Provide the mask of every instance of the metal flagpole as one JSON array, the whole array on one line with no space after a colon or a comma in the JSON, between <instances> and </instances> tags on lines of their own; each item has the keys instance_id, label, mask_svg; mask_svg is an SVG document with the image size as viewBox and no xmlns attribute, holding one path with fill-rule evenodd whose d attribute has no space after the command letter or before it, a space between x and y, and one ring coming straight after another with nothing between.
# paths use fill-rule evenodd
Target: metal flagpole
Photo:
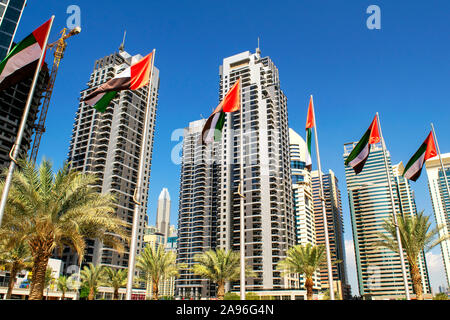
<instances>
[{"instance_id":1,"label":"metal flagpole","mask_svg":"<svg viewBox=\"0 0 450 320\"><path fill-rule=\"evenodd\" d=\"M395 200L394 200L392 184L391 177L388 165L385 140L383 136L378 112L375 114L377 115L378 127L381 138L383 154L387 176L389 189L393 212L393 219L396 230L396 233L398 245L400 259L402 271L402 275L405 289L406 300L410 300L409 287L408 280L406 272L405 259L404 261L403 249L401 241L401 237L397 220L397 216Z\"/></svg>"},{"instance_id":2,"label":"metal flagpole","mask_svg":"<svg viewBox=\"0 0 450 320\"><path fill-rule=\"evenodd\" d=\"M152 80L154 72L155 48L152 53L152 64L148 87L147 105L145 112L145 118L142 135L141 145L141 149L137 183L133 199L135 203L135 208L133 217L133 221L131 242L128 267L128 274L126 292L126 300L131 300L136 256L137 238L138 220L142 203L140 201L142 188L144 167L145 165L146 143L149 131L148 128L150 120L150 114L149 110L151 101L152 85L153 85Z\"/></svg>"},{"instance_id":3,"label":"metal flagpole","mask_svg":"<svg viewBox=\"0 0 450 320\"><path fill-rule=\"evenodd\" d=\"M322 175L320 156L318 141L317 129L314 105L313 103L312 108L314 123L315 142L317 157L317 162L319 175L319 179L320 191L319 196L321 201L323 218L325 236L325 240L327 261L328 276L329 284L330 300L335 300L333 280L333 276L331 260L331 256L328 231L327 220L326 208L324 195ZM311 100L313 97L311 94Z\"/></svg>"},{"instance_id":4,"label":"metal flagpole","mask_svg":"<svg viewBox=\"0 0 450 320\"><path fill-rule=\"evenodd\" d=\"M445 172L445 170L442 159L438 143L434 127L433 123L431 123L431 126L435 143L439 158L441 166L442 171L443 173L444 179L446 186L449 197L450 195L450 189L447 176Z\"/></svg>"},{"instance_id":5,"label":"metal flagpole","mask_svg":"<svg viewBox=\"0 0 450 320\"><path fill-rule=\"evenodd\" d=\"M240 82L240 98L239 96L240 102L240 182L239 189L238 193L240 197L240 296L241 300L246 300L246 294L245 283L246 279L245 274L245 228L244 197L243 193L244 185L244 150L243 127L243 116L242 93L242 79L241 76L239 80Z\"/></svg>"},{"instance_id":6,"label":"metal flagpole","mask_svg":"<svg viewBox=\"0 0 450 320\"><path fill-rule=\"evenodd\" d=\"M10 152L10 158L11 160L8 173L5 182L0 204L0 227L2 222L2 221L9 191L11 184L12 178L16 163L26 124L34 95L35 90L40 71L42 66L47 48L49 36L50 34L55 16L53 15L51 18L50 26L43 45L41 54L33 79L28 96L23 115L21 121L16 140Z\"/></svg>"}]
</instances>

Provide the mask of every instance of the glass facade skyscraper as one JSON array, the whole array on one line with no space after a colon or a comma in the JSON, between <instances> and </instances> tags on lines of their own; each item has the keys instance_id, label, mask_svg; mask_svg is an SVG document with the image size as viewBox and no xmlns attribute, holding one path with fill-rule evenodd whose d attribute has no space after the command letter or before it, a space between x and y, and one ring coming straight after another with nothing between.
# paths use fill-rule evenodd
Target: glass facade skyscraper
<instances>
[{"instance_id":1,"label":"glass facade skyscraper","mask_svg":"<svg viewBox=\"0 0 450 320\"><path fill-rule=\"evenodd\" d=\"M14 39L14 36L16 31L24 8L26 4L26 0L0 0L0 61L5 58Z\"/></svg>"},{"instance_id":2,"label":"glass facade skyscraper","mask_svg":"<svg viewBox=\"0 0 450 320\"><path fill-rule=\"evenodd\" d=\"M371 152L363 170L360 174L356 175L351 167L347 166L345 170L353 235L359 290L361 296L369 296L374 299L383 299L400 298L405 296L405 290L402 275L400 256L396 253L387 249L378 247L374 244L379 240L378 233L386 232L383 227L384 221L392 218L394 212L388 185L388 176L386 172L383 152L381 144L371 145ZM403 178L399 179L398 168L392 166L389 152L387 152L388 166L392 182L394 202L397 214L416 214L408 181ZM424 263L420 263L421 273L426 276L422 277L424 293L430 293L427 271ZM356 143L352 143L344 145L344 161L349 155ZM409 282L409 293L414 294L408 264L406 265ZM420 261L424 261L422 256ZM410 197L408 202L408 193Z\"/></svg>"},{"instance_id":3,"label":"glass facade skyscraper","mask_svg":"<svg viewBox=\"0 0 450 320\"><path fill-rule=\"evenodd\" d=\"M447 178L447 181L450 181L450 153L446 153L441 155L445 173L443 171L438 157L430 159L426 162L426 169L428 177L428 185L432 203L432 205L437 225L442 227L439 234L441 236L446 234L450 234L450 195L445 182L444 173ZM450 286L450 240L446 240L441 243L441 252L448 286Z\"/></svg>"}]
</instances>

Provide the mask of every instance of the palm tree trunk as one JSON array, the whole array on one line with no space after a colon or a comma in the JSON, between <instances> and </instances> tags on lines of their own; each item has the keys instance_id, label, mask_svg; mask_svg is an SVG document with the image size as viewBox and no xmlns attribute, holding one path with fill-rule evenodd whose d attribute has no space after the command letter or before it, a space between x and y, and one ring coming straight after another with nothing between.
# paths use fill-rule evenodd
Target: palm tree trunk
<instances>
[{"instance_id":1,"label":"palm tree trunk","mask_svg":"<svg viewBox=\"0 0 450 320\"><path fill-rule=\"evenodd\" d=\"M47 266L48 266L49 256L45 255L38 255L34 258L34 262L32 270L32 282L30 290L29 300L42 300L43 298L45 287L45 278Z\"/></svg>"},{"instance_id":2,"label":"palm tree trunk","mask_svg":"<svg viewBox=\"0 0 450 320\"><path fill-rule=\"evenodd\" d=\"M6 295L6 299L11 299L12 293L13 288L15 283L17 274L19 270L18 269L15 263L11 267L10 273L10 277L8 285L8 289Z\"/></svg>"},{"instance_id":3,"label":"palm tree trunk","mask_svg":"<svg viewBox=\"0 0 450 320\"><path fill-rule=\"evenodd\" d=\"M305 285L307 292L307 300L313 300L313 281L312 277L306 277L305 284Z\"/></svg>"},{"instance_id":4,"label":"palm tree trunk","mask_svg":"<svg viewBox=\"0 0 450 320\"><path fill-rule=\"evenodd\" d=\"M152 298L154 300L158 300L159 298L159 288L158 281L153 280L152 282L153 288L152 286L153 291Z\"/></svg>"},{"instance_id":5,"label":"palm tree trunk","mask_svg":"<svg viewBox=\"0 0 450 320\"><path fill-rule=\"evenodd\" d=\"M216 284L218 284L217 295L218 300L224 300L225 290L225 283L221 281Z\"/></svg>"},{"instance_id":6,"label":"palm tree trunk","mask_svg":"<svg viewBox=\"0 0 450 320\"><path fill-rule=\"evenodd\" d=\"M410 263L410 271L413 284L413 286L416 296L417 300L424 300L423 293L423 289L421 276L419 268L417 264L415 263Z\"/></svg>"},{"instance_id":7,"label":"palm tree trunk","mask_svg":"<svg viewBox=\"0 0 450 320\"><path fill-rule=\"evenodd\" d=\"M95 292L94 287L91 287L89 291L88 300L92 301L93 300L95 299Z\"/></svg>"},{"instance_id":8,"label":"palm tree trunk","mask_svg":"<svg viewBox=\"0 0 450 320\"><path fill-rule=\"evenodd\" d=\"M118 300L119 298L119 290L118 288L114 288L113 300Z\"/></svg>"},{"instance_id":9,"label":"palm tree trunk","mask_svg":"<svg viewBox=\"0 0 450 320\"><path fill-rule=\"evenodd\" d=\"M63 291L62 294L61 300L65 300L65 291Z\"/></svg>"}]
</instances>

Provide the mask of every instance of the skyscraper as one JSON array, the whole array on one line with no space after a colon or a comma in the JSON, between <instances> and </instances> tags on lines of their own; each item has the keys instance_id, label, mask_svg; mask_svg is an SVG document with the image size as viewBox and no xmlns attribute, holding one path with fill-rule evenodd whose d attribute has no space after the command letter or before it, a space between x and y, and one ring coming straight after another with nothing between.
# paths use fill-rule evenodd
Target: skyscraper
<instances>
[{"instance_id":1,"label":"skyscraper","mask_svg":"<svg viewBox=\"0 0 450 320\"><path fill-rule=\"evenodd\" d=\"M16 140L31 86L34 75L30 75L30 77L0 92L0 103L1 107L0 112L0 168L8 167L11 161L9 157L10 152ZM36 121L43 94L48 82L49 74L46 63L39 74L38 80L31 104L19 152L20 158L26 158L28 152L30 148L33 134L34 125Z\"/></svg>"},{"instance_id":2,"label":"skyscraper","mask_svg":"<svg viewBox=\"0 0 450 320\"><path fill-rule=\"evenodd\" d=\"M344 241L344 229L342 207L341 196L337 178L333 171L329 170L328 174L322 174L324 194L327 218L328 233L331 257L333 276L333 281L337 283L336 289L342 288L339 291L339 296L345 299L350 298L351 292L347 279L346 260ZM322 201L319 196L320 191L319 174L318 170L311 173L312 179L312 184L314 203L315 225L317 244L325 246L325 233L323 217ZM329 287L327 266L321 267L320 274L322 288L327 288Z\"/></svg>"},{"instance_id":3,"label":"skyscraper","mask_svg":"<svg viewBox=\"0 0 450 320\"><path fill-rule=\"evenodd\" d=\"M2 0L0 3L0 61L4 59L8 53L14 39L15 34L23 11L26 4L26 0Z\"/></svg>"},{"instance_id":4,"label":"skyscraper","mask_svg":"<svg viewBox=\"0 0 450 320\"><path fill-rule=\"evenodd\" d=\"M405 292L399 255L393 251L375 246L375 242L379 241L378 232L384 232L383 225L385 220L391 220L393 216L393 210L381 144L374 144L363 170L360 174L356 175L351 167L346 167L346 175L354 244L359 290L361 296L369 296L376 299L405 297ZM388 168L391 174L392 184L394 188L394 198L397 214L402 213L401 204L409 203L405 196L410 190L406 180L397 182L391 162L389 151L387 152ZM356 143L344 144L344 161L347 157ZM404 206L403 214L410 214L415 212L409 204ZM413 293L412 283L410 277L409 266L407 265L407 274L409 281L409 293ZM424 293L427 293L427 286L424 286ZM421 270L422 275L427 270ZM421 269L425 268L422 263Z\"/></svg>"},{"instance_id":5,"label":"skyscraper","mask_svg":"<svg viewBox=\"0 0 450 320\"><path fill-rule=\"evenodd\" d=\"M296 244L301 245L311 244L316 246L316 233L312 184L311 173L306 167L306 143L301 136L292 129L289 129L290 151L291 170L292 178L293 206L295 216L296 240ZM313 279L314 283L314 289L318 292L321 288L320 272L317 272ZM300 282L298 287L304 288L304 277L300 274Z\"/></svg>"},{"instance_id":6,"label":"skyscraper","mask_svg":"<svg viewBox=\"0 0 450 320\"><path fill-rule=\"evenodd\" d=\"M447 189L444 177L446 176L448 181L450 181L450 153L446 153L441 155L445 171L443 171L438 157L430 159L425 163L428 177L428 185L435 217L436 224L443 227L442 228L439 233L439 237L450 233L450 195ZM450 240L446 240L441 243L441 250L448 287L450 285Z\"/></svg>"},{"instance_id":7,"label":"skyscraper","mask_svg":"<svg viewBox=\"0 0 450 320\"><path fill-rule=\"evenodd\" d=\"M216 157L220 153L218 149L218 143L205 147L201 145L200 138L205 120L200 120L189 123L189 127L184 129L180 183L178 227L177 262L185 264L188 268L180 270L180 275L176 282L177 295L184 297L212 297L215 293L215 287L210 281L193 274L191 269L194 264L194 256L201 253L217 247L218 190L220 186L218 182L221 170L221 166Z\"/></svg>"},{"instance_id":8,"label":"skyscraper","mask_svg":"<svg viewBox=\"0 0 450 320\"><path fill-rule=\"evenodd\" d=\"M244 52L224 59L220 69L220 87L219 96L221 100L228 91L240 77L242 81L243 146L240 139L240 111L227 114L221 142L222 153L220 160L222 168L218 184L220 186L217 243L218 247L240 252L240 197L238 193L238 187L240 183L240 148L243 147L244 157L243 161L244 175L241 193L244 197L245 235L245 262L255 271L255 277L246 279L246 291L259 291L283 289L291 286L276 268L278 262L286 256L287 249L295 244L295 216L293 210L293 201L290 168L289 145L289 133L287 109L287 99L280 87L280 80L278 70L270 57L261 57L259 48L256 53ZM240 282L231 283L230 290L239 291Z\"/></svg>"},{"instance_id":9,"label":"skyscraper","mask_svg":"<svg viewBox=\"0 0 450 320\"><path fill-rule=\"evenodd\" d=\"M281 89L277 68L269 57L261 58L259 48L256 53L244 52L224 59L219 71L220 75L219 102L241 76L242 82L242 100L244 147L244 182L241 192L245 197L244 203L245 221L245 259L247 264L255 273L255 277L246 279L246 291L265 291L292 288L295 280L283 276L276 267L279 261L285 257L287 249L295 244L296 240L289 152L289 131L287 117L287 100ZM240 197L237 192L240 181L240 111L227 114L221 140L211 145L203 146L199 143L201 133L205 120L192 122L185 131L183 146L183 158L181 172L178 243L177 254L178 262L192 265L194 254L218 248L240 252ZM215 294L215 286L193 274L188 270L182 270L181 275L177 282L178 293L183 296L209 296ZM230 284L229 290L239 291L241 282L237 281Z\"/></svg>"},{"instance_id":10,"label":"skyscraper","mask_svg":"<svg viewBox=\"0 0 450 320\"><path fill-rule=\"evenodd\" d=\"M159 84L159 70L154 68L150 89L148 86L135 91L127 90L121 91L104 113L100 113L85 103L81 101L76 115L68 156L68 160L72 169L96 174L99 179L98 188L100 192L112 192L118 200L116 215L128 223L128 229L131 233L135 204L133 198L136 187L141 146L145 145L145 166L142 190L141 206L138 219L139 223L137 242L137 255L142 248L144 231L147 221L146 215L155 123ZM102 58L96 61L87 88L80 93L82 98L138 60L142 59L141 55L130 56L125 50ZM128 267L129 247L125 247L125 253L121 254L97 241L88 239L84 263L92 262L110 266L124 268ZM143 128L145 112L147 108L151 118L149 128ZM66 254L66 265L77 264L74 255ZM142 141L142 133L145 129L149 131L149 137L147 141ZM148 89L151 90L151 102L147 105Z\"/></svg>"},{"instance_id":11,"label":"skyscraper","mask_svg":"<svg viewBox=\"0 0 450 320\"><path fill-rule=\"evenodd\" d=\"M167 188L163 188L158 199L158 203L156 219L156 227L158 231L164 235L164 242L167 242L167 237L169 237L170 218L170 214L171 202L169 193Z\"/></svg>"},{"instance_id":12,"label":"skyscraper","mask_svg":"<svg viewBox=\"0 0 450 320\"><path fill-rule=\"evenodd\" d=\"M395 182L395 188L398 195L399 201L400 214L404 216L417 216L417 209L414 192L411 187L409 180L403 177L403 173L405 168L402 162L398 164L393 166L393 171ZM418 259L418 263L421 275L423 290L424 294L431 294L431 287L425 255L425 252L422 251Z\"/></svg>"}]
</instances>

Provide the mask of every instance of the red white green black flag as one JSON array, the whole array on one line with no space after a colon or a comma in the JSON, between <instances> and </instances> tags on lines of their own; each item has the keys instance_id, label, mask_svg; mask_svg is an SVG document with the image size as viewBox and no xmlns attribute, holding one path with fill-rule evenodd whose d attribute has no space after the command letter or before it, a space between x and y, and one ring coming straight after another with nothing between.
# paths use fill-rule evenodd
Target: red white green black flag
<instances>
[{"instance_id":1,"label":"red white green black flag","mask_svg":"<svg viewBox=\"0 0 450 320\"><path fill-rule=\"evenodd\" d=\"M240 78L236 82L226 95L225 97L208 119L205 124L202 131L201 139L201 143L205 145L211 143L215 141L220 141L222 134L223 127L225 122L225 113L230 113L238 111L241 107L240 103L241 85Z\"/></svg>"},{"instance_id":2,"label":"red white green black flag","mask_svg":"<svg viewBox=\"0 0 450 320\"><path fill-rule=\"evenodd\" d=\"M370 153L370 145L378 143L382 140L379 133L378 122L378 118L376 115L369 128L352 151L345 161L345 166L350 165L354 170L356 175L362 171Z\"/></svg>"},{"instance_id":3,"label":"red white green black flag","mask_svg":"<svg viewBox=\"0 0 450 320\"><path fill-rule=\"evenodd\" d=\"M306 137L307 143L306 158L306 163L305 165L308 170L312 170L311 145L312 147L312 127L313 129L315 125L314 112L314 108L313 97L311 96L308 110L306 126Z\"/></svg>"},{"instance_id":4,"label":"red white green black flag","mask_svg":"<svg viewBox=\"0 0 450 320\"><path fill-rule=\"evenodd\" d=\"M432 132L430 133L424 142L419 149L413 156L406 165L403 174L405 178L410 180L415 181L420 177L423 166L426 161L431 158L437 156L437 152Z\"/></svg>"},{"instance_id":5,"label":"red white green black flag","mask_svg":"<svg viewBox=\"0 0 450 320\"><path fill-rule=\"evenodd\" d=\"M50 31L51 19L50 19L34 31L11 50L6 57L0 64L0 90L3 90L14 85L32 75L36 69L43 50L46 50L43 47L47 36Z\"/></svg>"},{"instance_id":6,"label":"red white green black flag","mask_svg":"<svg viewBox=\"0 0 450 320\"><path fill-rule=\"evenodd\" d=\"M151 53L136 63L132 65L116 76L100 86L81 100L92 106L100 112L105 112L107 107L116 96L119 91L124 90L137 90L147 85L149 82L152 65L153 52Z\"/></svg>"}]
</instances>

